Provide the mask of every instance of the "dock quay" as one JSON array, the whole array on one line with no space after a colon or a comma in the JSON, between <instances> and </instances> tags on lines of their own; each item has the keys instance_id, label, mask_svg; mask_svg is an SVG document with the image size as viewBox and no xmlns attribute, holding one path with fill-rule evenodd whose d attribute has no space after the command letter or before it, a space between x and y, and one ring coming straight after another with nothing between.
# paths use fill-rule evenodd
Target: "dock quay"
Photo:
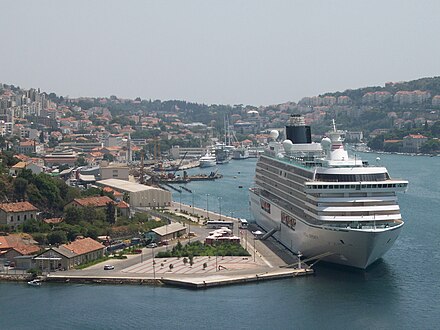
<instances>
[{"instance_id":1,"label":"dock quay","mask_svg":"<svg viewBox=\"0 0 440 330\"><path fill-rule=\"evenodd\" d=\"M96 284L121 284L144 285L161 285L193 289L204 289L213 287L251 283L270 280L283 279L314 274L313 270L308 268L304 269L282 269L281 268L260 272L248 272L240 274L227 274L209 275L205 276L202 274L193 277L177 276L163 276L155 278L148 276L85 276L65 275L57 274L44 277L42 281L56 283L73 283Z\"/></svg>"}]
</instances>

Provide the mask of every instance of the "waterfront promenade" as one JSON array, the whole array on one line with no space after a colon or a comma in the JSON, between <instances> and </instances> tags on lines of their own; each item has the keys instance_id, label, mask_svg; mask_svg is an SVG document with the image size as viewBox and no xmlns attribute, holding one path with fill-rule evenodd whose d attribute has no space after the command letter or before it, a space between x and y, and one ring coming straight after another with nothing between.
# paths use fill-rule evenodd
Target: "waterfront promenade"
<instances>
[{"instance_id":1,"label":"waterfront promenade","mask_svg":"<svg viewBox=\"0 0 440 330\"><path fill-rule=\"evenodd\" d=\"M52 273L46 278L47 281L60 282L122 283L164 284L195 288L201 288L221 285L242 283L312 274L313 270L309 269L303 263L302 268L279 268L286 265L286 257L279 253L283 248L263 241L257 240L250 230L238 229L238 219L229 217L212 212L208 212L209 219L216 220L228 220L237 222L233 233L240 237L243 246L251 255L245 257L239 256L195 256L192 265L183 262L183 258L155 258L157 252L170 249L177 244L177 240L166 246L155 248L143 248L141 254L135 255L129 255L127 259L114 259L80 270L74 270ZM206 216L206 210L179 203L174 202L170 207L170 211L180 213L182 210L191 214L181 214L194 220L194 227L190 230L195 232L197 236L190 239L203 240L208 234L210 230L202 227L202 223L207 218L201 219L190 215ZM103 264L114 265L114 270L103 270ZM292 255L287 263L292 263ZM184 244L189 238L180 241Z\"/></svg>"}]
</instances>

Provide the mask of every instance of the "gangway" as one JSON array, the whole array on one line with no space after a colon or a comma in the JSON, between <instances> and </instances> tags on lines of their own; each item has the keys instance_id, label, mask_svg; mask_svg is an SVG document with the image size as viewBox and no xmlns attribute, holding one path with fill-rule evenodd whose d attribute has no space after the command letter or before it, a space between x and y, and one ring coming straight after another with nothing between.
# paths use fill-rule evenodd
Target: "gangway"
<instances>
[{"instance_id":1,"label":"gangway","mask_svg":"<svg viewBox=\"0 0 440 330\"><path fill-rule=\"evenodd\" d=\"M301 261L301 263L308 264L306 263L313 260L317 260L314 263L307 267L311 268L319 261L326 257L331 255L335 253L331 252L326 252L312 257L310 257ZM283 266L281 267L284 268L294 268L298 266L298 262L297 262Z\"/></svg>"},{"instance_id":2,"label":"gangway","mask_svg":"<svg viewBox=\"0 0 440 330\"><path fill-rule=\"evenodd\" d=\"M273 234L279 230L279 229L280 228L276 227L272 229L268 232L263 235L260 239L261 240L265 240L272 236Z\"/></svg>"}]
</instances>

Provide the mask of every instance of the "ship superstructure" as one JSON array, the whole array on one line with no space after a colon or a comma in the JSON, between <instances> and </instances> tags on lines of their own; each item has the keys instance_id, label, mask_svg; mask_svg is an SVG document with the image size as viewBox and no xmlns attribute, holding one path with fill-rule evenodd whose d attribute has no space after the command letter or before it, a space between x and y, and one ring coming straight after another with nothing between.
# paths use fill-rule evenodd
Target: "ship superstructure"
<instances>
[{"instance_id":1,"label":"ship superstructure","mask_svg":"<svg viewBox=\"0 0 440 330\"><path fill-rule=\"evenodd\" d=\"M397 180L390 177L384 166L372 166L357 157L351 159L343 145L343 133L333 125L333 130L319 143L312 143L310 127L305 125L303 117L293 114L286 129L286 140L277 143L278 131L271 132L273 140L264 154L260 156L256 166L255 187L250 189L250 201L251 211L257 223L293 252L301 251L304 256L311 257L324 254L328 255L323 260L364 269L380 258L395 242L404 223L398 206L396 192L407 190L407 180Z\"/></svg>"}]
</instances>

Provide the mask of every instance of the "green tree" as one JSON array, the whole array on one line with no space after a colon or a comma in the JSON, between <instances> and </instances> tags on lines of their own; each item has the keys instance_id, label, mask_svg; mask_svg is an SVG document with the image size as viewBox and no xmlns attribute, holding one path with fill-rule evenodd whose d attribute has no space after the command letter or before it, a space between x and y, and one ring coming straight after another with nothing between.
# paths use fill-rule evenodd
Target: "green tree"
<instances>
[{"instance_id":1,"label":"green tree","mask_svg":"<svg viewBox=\"0 0 440 330\"><path fill-rule=\"evenodd\" d=\"M51 244L61 244L67 242L67 237L66 232L62 231L63 230L59 230L50 233L47 235L47 239L50 245Z\"/></svg>"},{"instance_id":2,"label":"green tree","mask_svg":"<svg viewBox=\"0 0 440 330\"><path fill-rule=\"evenodd\" d=\"M44 245L47 244L47 236L45 234L41 233L34 233L32 236L34 240L38 242L40 245Z\"/></svg>"},{"instance_id":3,"label":"green tree","mask_svg":"<svg viewBox=\"0 0 440 330\"><path fill-rule=\"evenodd\" d=\"M111 162L115 161L114 160L114 156L111 154L104 154L103 159L104 160Z\"/></svg>"},{"instance_id":4,"label":"green tree","mask_svg":"<svg viewBox=\"0 0 440 330\"><path fill-rule=\"evenodd\" d=\"M25 200L26 192L28 185L28 181L25 179L21 177L17 177L14 181L13 185L14 187L14 198L18 200Z\"/></svg>"},{"instance_id":5,"label":"green tree","mask_svg":"<svg viewBox=\"0 0 440 330\"><path fill-rule=\"evenodd\" d=\"M82 221L84 220L84 214L82 209L78 207L70 206L65 209L64 216L65 221L67 224L74 225L78 224Z\"/></svg>"},{"instance_id":6,"label":"green tree","mask_svg":"<svg viewBox=\"0 0 440 330\"><path fill-rule=\"evenodd\" d=\"M379 135L374 138L368 144L369 147L375 150L383 150L384 144L384 137L383 135Z\"/></svg>"},{"instance_id":7,"label":"green tree","mask_svg":"<svg viewBox=\"0 0 440 330\"><path fill-rule=\"evenodd\" d=\"M106 212L105 210L106 217L106 221L111 224L114 224L116 221L116 210L115 206L113 202L110 202L106 204Z\"/></svg>"},{"instance_id":8,"label":"green tree","mask_svg":"<svg viewBox=\"0 0 440 330\"><path fill-rule=\"evenodd\" d=\"M75 161L75 166L79 167L80 166L86 166L87 164L87 162L84 156L79 156L76 162Z\"/></svg>"},{"instance_id":9,"label":"green tree","mask_svg":"<svg viewBox=\"0 0 440 330\"><path fill-rule=\"evenodd\" d=\"M34 219L28 219L23 223L22 228L23 232L28 233L40 232L40 223L38 220Z\"/></svg>"},{"instance_id":10,"label":"green tree","mask_svg":"<svg viewBox=\"0 0 440 330\"><path fill-rule=\"evenodd\" d=\"M39 141L40 143L44 143L44 131L41 131L39 137Z\"/></svg>"},{"instance_id":11,"label":"green tree","mask_svg":"<svg viewBox=\"0 0 440 330\"><path fill-rule=\"evenodd\" d=\"M432 139L426 142L420 147L420 151L423 153L439 153L440 151L440 141Z\"/></svg>"}]
</instances>

